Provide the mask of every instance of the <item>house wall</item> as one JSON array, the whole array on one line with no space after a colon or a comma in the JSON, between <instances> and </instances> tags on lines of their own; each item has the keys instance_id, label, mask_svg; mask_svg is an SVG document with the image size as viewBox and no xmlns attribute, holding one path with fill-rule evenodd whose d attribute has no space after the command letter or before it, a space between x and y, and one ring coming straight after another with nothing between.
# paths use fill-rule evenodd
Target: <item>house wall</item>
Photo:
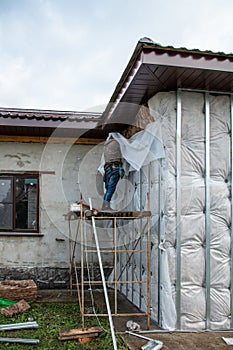
<instances>
[{"instance_id":1,"label":"house wall","mask_svg":"<svg viewBox=\"0 0 233 350\"><path fill-rule=\"evenodd\" d=\"M69 144L2 142L0 146L1 173L36 171L40 171L40 234L31 236L27 235L9 235L9 233L0 233L0 275L2 279L9 278L34 278L41 288L66 287L69 280L68 272L69 268L69 233L68 222L64 216L69 210L70 204L80 200L80 192L85 203L91 196L94 206L98 207L102 205L103 184L101 178L96 174L102 152L102 146L78 145ZM75 236L77 225L77 220L70 222L70 235ZM79 263L79 243L76 250L76 258ZM109 262L106 255L104 262L107 266Z\"/></svg>"},{"instance_id":2,"label":"house wall","mask_svg":"<svg viewBox=\"0 0 233 350\"><path fill-rule=\"evenodd\" d=\"M232 329L232 270L232 244L233 240L232 217L233 182L232 177L233 162L232 157L233 142L232 133L232 95L226 94L179 91L177 92L159 93L149 100L150 112L160 123L167 157L160 164L160 171L155 161L150 164L150 169L142 169L146 177L136 171L130 175L131 186L125 191L126 195L132 197L131 188L135 189L133 197L134 208L146 208L147 204L145 193L150 192L150 205L152 214L151 237L151 308L152 318L158 322L160 326L166 329L200 330L207 329ZM146 308L144 300L145 291L137 290L133 284L121 287L121 291L144 312ZM143 257L136 257L125 269L125 276L131 276L133 271L144 271ZM127 261L122 261L119 270L123 268Z\"/></svg>"}]
</instances>

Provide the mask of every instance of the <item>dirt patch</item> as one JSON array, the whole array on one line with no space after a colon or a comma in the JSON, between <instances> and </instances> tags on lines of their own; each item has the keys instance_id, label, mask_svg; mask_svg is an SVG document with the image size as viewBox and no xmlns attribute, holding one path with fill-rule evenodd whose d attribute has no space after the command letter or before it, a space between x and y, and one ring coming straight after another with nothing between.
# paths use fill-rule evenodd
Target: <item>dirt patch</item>
<instances>
[{"instance_id":1,"label":"dirt patch","mask_svg":"<svg viewBox=\"0 0 233 350\"><path fill-rule=\"evenodd\" d=\"M188 332L189 333L174 332L171 333L143 334L144 336L158 340L163 342L163 349L166 350L208 350L212 349L225 350L227 349L230 350L229 345L226 344L222 338L222 337L231 338L233 337L233 332L208 332L194 333ZM130 335L125 335L123 336L127 343L130 350L138 350L142 348L140 347L148 342L135 337Z\"/></svg>"}]
</instances>

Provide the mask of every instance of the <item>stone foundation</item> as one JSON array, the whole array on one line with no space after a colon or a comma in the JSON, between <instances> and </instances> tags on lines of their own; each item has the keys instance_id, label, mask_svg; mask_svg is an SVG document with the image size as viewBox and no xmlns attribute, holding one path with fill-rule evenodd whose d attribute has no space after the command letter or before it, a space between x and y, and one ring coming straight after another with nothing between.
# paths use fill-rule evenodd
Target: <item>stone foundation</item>
<instances>
[{"instance_id":1,"label":"stone foundation","mask_svg":"<svg viewBox=\"0 0 233 350\"><path fill-rule=\"evenodd\" d=\"M30 279L34 280L39 290L40 289L69 289L70 285L70 277L69 268L40 267L0 267L0 281L8 279L11 280L23 280ZM101 281L101 277L100 270L97 265L92 271L96 281ZM104 270L106 278L107 279L112 270L112 267L104 267ZM87 271L85 268L84 272L84 276L85 280L88 280L87 276ZM80 268L77 267L78 276L80 282ZM73 281L75 281L75 275L72 273Z\"/></svg>"}]
</instances>

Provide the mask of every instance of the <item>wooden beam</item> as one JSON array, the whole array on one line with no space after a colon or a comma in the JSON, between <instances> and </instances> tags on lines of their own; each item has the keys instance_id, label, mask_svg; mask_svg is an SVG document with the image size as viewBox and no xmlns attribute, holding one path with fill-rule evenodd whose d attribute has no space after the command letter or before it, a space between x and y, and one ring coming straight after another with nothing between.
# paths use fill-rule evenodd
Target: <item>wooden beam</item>
<instances>
[{"instance_id":1,"label":"wooden beam","mask_svg":"<svg viewBox=\"0 0 233 350\"><path fill-rule=\"evenodd\" d=\"M105 141L104 139L84 138L68 138L50 137L30 136L16 136L0 135L0 142L14 142L35 143L60 143L65 144L63 143L70 144L91 145L95 145L101 143Z\"/></svg>"},{"instance_id":2,"label":"wooden beam","mask_svg":"<svg viewBox=\"0 0 233 350\"><path fill-rule=\"evenodd\" d=\"M101 327L89 327L91 328L78 329L64 330L59 332L59 340L67 340L83 338L88 337L97 337L99 333L103 331L103 328Z\"/></svg>"},{"instance_id":3,"label":"wooden beam","mask_svg":"<svg viewBox=\"0 0 233 350\"><path fill-rule=\"evenodd\" d=\"M22 171L14 170L9 169L11 170L3 169L5 170L1 170L1 174L17 174L30 175L43 174L54 175L56 174L55 171L37 171L39 170L31 171L24 171L26 170Z\"/></svg>"},{"instance_id":4,"label":"wooden beam","mask_svg":"<svg viewBox=\"0 0 233 350\"><path fill-rule=\"evenodd\" d=\"M111 210L112 211L102 210L99 211L95 210L86 210L85 212L85 216L88 220L89 219L93 216L97 219L99 218L103 219L116 218L133 219L145 217L149 217L151 216L151 212L149 211L125 211L115 210L117 211Z\"/></svg>"}]
</instances>

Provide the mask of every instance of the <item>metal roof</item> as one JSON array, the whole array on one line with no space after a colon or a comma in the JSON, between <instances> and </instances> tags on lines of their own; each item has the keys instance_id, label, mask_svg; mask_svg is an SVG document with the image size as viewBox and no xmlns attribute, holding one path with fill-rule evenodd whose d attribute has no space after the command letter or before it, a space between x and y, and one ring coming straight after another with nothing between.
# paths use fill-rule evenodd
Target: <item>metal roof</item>
<instances>
[{"instance_id":1,"label":"metal roof","mask_svg":"<svg viewBox=\"0 0 233 350\"><path fill-rule=\"evenodd\" d=\"M48 110L28 109L6 108L0 108L0 117L11 118L27 119L44 120L69 120L71 121L88 120L86 121L100 119L102 113L92 112L85 112L63 111Z\"/></svg>"},{"instance_id":2,"label":"metal roof","mask_svg":"<svg viewBox=\"0 0 233 350\"><path fill-rule=\"evenodd\" d=\"M79 137L85 134L85 137L103 138L103 132L97 132L96 128L102 117L102 113L90 112L57 111L51 110L26 109L10 108L0 108L0 134L3 135L42 136L49 136L56 131L57 136L70 137Z\"/></svg>"},{"instance_id":3,"label":"metal roof","mask_svg":"<svg viewBox=\"0 0 233 350\"><path fill-rule=\"evenodd\" d=\"M140 105L145 104L155 93L163 91L175 91L179 88L226 92L233 92L233 53L227 54L221 52L203 51L197 49L175 48L171 46L162 46L147 38L142 38L137 44L132 56L115 89L107 107L103 115L104 123L118 123L131 124L136 113Z\"/></svg>"}]
</instances>

